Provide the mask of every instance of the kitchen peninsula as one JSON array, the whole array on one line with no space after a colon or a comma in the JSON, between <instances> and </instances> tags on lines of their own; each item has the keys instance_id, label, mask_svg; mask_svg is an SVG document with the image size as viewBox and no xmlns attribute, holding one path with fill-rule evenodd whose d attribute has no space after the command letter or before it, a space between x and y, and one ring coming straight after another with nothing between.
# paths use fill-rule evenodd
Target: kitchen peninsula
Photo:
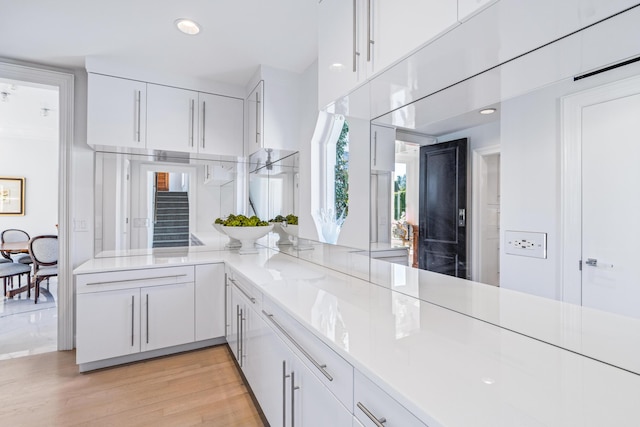
<instances>
[{"instance_id":1,"label":"kitchen peninsula","mask_svg":"<svg viewBox=\"0 0 640 427\"><path fill-rule=\"evenodd\" d=\"M177 256L141 256L92 259L74 270L77 284L94 275L116 275L125 272L127 277L141 277L177 268L192 269L209 264L225 265L226 281L208 286L225 286L226 301L214 301L215 307L226 312L218 342L227 341L271 425L279 425L291 416L302 425L375 425L373 419L387 418L383 425L480 426L546 425L550 426L635 425L640 416L636 400L640 393L640 376L635 366L581 354L576 348L566 349L543 331L534 339L516 329L509 319L487 318L494 308L508 310L508 303L521 295L469 281L438 275L419 277L411 293L408 279L403 286L396 280L375 284L265 247L256 255L242 255L229 251L195 252ZM582 340L595 346L597 326L572 332L554 318L545 320L549 331L560 331L568 341ZM518 317L522 323L530 322L540 305L521 304ZM591 313L580 307L547 300L562 310L570 309L587 320ZM482 308L472 312L446 307L466 299L474 301L473 306ZM624 322L627 328L637 328L637 321L601 312L602 318L611 317L611 322ZM442 290L456 280L449 296ZM407 268L387 263L391 269ZM632 357L632 343L625 352ZM78 339L78 355L84 350ZM600 347L611 345L602 338Z\"/></svg>"}]
</instances>

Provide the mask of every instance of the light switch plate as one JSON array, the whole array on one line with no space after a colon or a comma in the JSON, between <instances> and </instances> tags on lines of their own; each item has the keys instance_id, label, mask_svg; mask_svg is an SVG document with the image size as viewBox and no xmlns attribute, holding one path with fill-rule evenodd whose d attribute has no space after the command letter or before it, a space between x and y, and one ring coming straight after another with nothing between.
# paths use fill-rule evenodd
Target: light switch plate
<instances>
[{"instance_id":1,"label":"light switch plate","mask_svg":"<svg viewBox=\"0 0 640 427\"><path fill-rule=\"evenodd\" d=\"M507 230L505 233L505 240L504 244L506 253L508 254L547 259L547 233L537 232L512 231Z\"/></svg>"}]
</instances>

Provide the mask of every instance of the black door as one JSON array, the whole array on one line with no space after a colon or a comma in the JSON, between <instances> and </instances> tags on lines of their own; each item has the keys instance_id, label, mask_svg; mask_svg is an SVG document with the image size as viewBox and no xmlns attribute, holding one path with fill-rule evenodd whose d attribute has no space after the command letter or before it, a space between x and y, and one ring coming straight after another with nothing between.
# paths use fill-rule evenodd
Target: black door
<instances>
[{"instance_id":1,"label":"black door","mask_svg":"<svg viewBox=\"0 0 640 427\"><path fill-rule=\"evenodd\" d=\"M419 268L454 276L467 278L466 239L467 138L453 141L420 147L419 242L418 246Z\"/></svg>"}]
</instances>

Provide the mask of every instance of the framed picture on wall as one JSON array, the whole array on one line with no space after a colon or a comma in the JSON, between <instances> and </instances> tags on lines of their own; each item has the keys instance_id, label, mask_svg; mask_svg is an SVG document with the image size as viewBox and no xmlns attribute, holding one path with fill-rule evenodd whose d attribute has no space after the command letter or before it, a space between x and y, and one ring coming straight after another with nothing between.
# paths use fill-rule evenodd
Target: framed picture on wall
<instances>
[{"instance_id":1,"label":"framed picture on wall","mask_svg":"<svg viewBox=\"0 0 640 427\"><path fill-rule=\"evenodd\" d=\"M0 177L0 215L25 215L25 178L9 177Z\"/></svg>"}]
</instances>

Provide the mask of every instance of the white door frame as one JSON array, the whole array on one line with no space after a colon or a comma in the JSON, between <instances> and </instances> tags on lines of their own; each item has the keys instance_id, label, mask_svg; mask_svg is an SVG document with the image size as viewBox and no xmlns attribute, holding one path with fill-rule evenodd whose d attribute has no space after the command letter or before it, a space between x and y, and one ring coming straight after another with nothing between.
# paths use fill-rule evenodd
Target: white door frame
<instances>
[{"instance_id":1,"label":"white door frame","mask_svg":"<svg viewBox=\"0 0 640 427\"><path fill-rule=\"evenodd\" d=\"M0 62L0 77L15 80L54 86L59 89L59 145L58 174L58 222L59 248L57 309L58 313L58 333L57 342L58 350L69 350L73 348L74 305L73 290L72 263L70 252L70 208L71 204L70 177L72 172L71 161L71 153L73 145L74 111L74 75L70 73L43 69L8 63Z\"/></svg>"},{"instance_id":2,"label":"white door frame","mask_svg":"<svg viewBox=\"0 0 640 427\"><path fill-rule=\"evenodd\" d=\"M472 236L471 251L471 280L478 281L480 274L480 269L481 257L480 253L481 241L480 211L481 195L483 187L483 170L482 165L483 157L491 155L500 154L500 144L477 148L472 151L472 205L471 218Z\"/></svg>"},{"instance_id":3,"label":"white door frame","mask_svg":"<svg viewBox=\"0 0 640 427\"><path fill-rule=\"evenodd\" d=\"M582 188L581 184L582 160L582 111L584 107L627 96L632 93L640 93L640 75L606 84L574 94L563 97L561 101L561 200L561 258L560 262L561 292L562 301L582 305L582 277L579 265L582 255Z\"/></svg>"}]
</instances>

